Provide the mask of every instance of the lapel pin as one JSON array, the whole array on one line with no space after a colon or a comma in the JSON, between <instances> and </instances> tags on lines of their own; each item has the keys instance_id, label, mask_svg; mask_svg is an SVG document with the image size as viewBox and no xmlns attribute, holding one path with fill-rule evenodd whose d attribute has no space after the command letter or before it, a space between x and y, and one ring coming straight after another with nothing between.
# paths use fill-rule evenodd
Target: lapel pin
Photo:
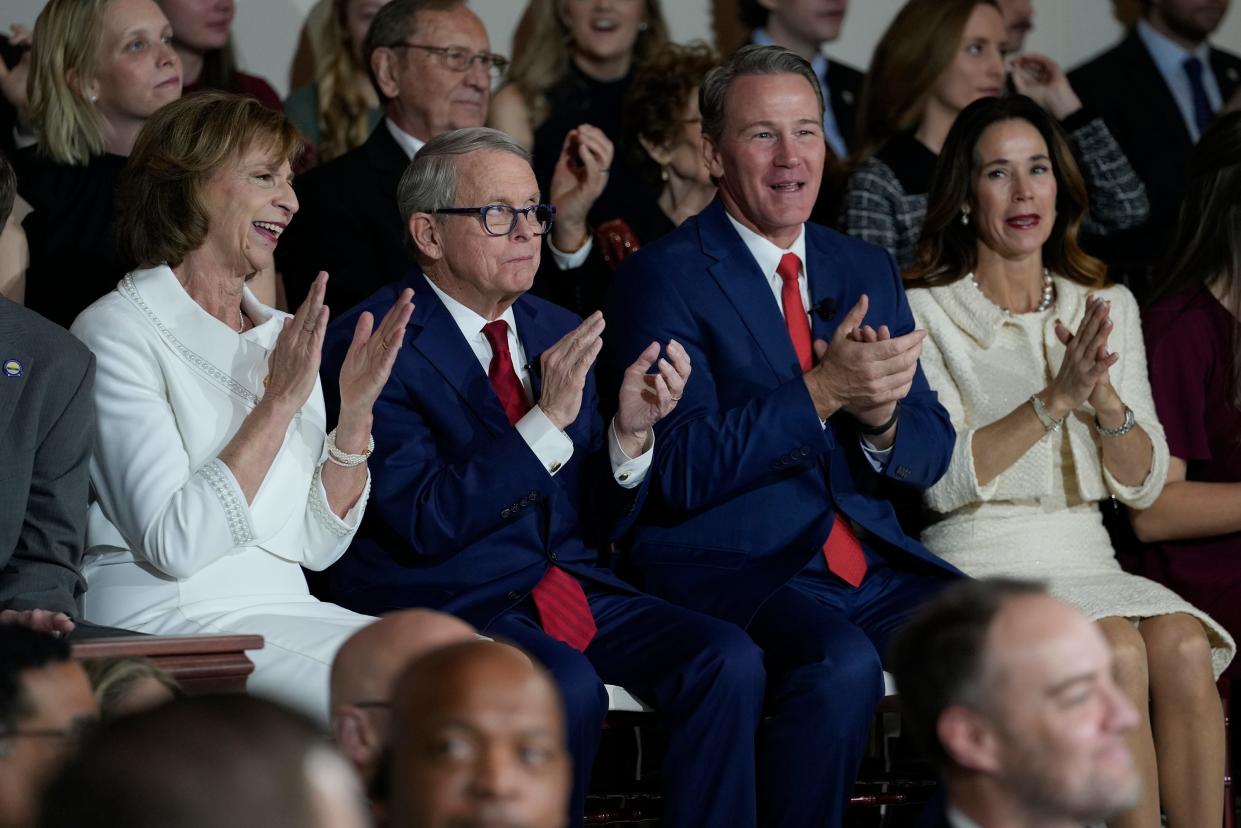
<instances>
[{"instance_id":1,"label":"lapel pin","mask_svg":"<svg viewBox=\"0 0 1241 828\"><path fill-rule=\"evenodd\" d=\"M5 376L14 378L22 376L24 372L24 367L21 362L15 359L9 359L4 361L2 369Z\"/></svg>"}]
</instances>

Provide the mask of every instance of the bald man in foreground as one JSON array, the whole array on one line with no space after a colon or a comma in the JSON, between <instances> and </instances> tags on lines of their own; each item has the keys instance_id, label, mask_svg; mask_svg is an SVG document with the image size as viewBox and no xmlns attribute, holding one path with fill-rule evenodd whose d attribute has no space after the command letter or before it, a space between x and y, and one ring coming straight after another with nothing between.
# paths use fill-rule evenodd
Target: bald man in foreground
<instances>
[{"instance_id":1,"label":"bald man in foreground","mask_svg":"<svg viewBox=\"0 0 1241 828\"><path fill-rule=\"evenodd\" d=\"M441 648L418 660L402 675L393 698L392 828L477 828L484 825L510 828L564 828L571 785L571 762L566 743L564 714L558 691L546 672L520 650L500 642L478 641Z\"/></svg>"},{"instance_id":2,"label":"bald man in foreground","mask_svg":"<svg viewBox=\"0 0 1241 828\"><path fill-rule=\"evenodd\" d=\"M474 640L478 637L471 626L450 615L411 608L387 614L350 637L338 652L333 663L330 681L330 704L332 733L339 748L355 767L374 804L381 804L386 798L384 780L377 780L388 746L390 703L398 679L410 663L439 647Z\"/></svg>"}]
</instances>

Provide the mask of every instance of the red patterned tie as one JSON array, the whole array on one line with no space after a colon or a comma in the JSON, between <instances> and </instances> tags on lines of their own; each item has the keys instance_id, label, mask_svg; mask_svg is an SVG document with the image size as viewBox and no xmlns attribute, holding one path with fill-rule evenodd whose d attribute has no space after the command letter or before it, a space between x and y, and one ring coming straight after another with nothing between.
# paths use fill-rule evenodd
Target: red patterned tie
<instances>
[{"instance_id":1,"label":"red patterned tie","mask_svg":"<svg viewBox=\"0 0 1241 828\"><path fill-rule=\"evenodd\" d=\"M548 635L567 644L579 651L584 651L598 631L583 589L576 579L559 568L552 565L532 591L531 596L539 613L543 628ZM503 319L484 324L483 332L491 347L493 354L488 371L488 377L510 422L515 425L532 407L523 386L515 373L508 344L508 325Z\"/></svg>"},{"instance_id":2,"label":"red patterned tie","mask_svg":"<svg viewBox=\"0 0 1241 828\"><path fill-rule=\"evenodd\" d=\"M801 261L795 253L785 253L779 263L776 271L783 281L781 297L787 329L802 370L807 372L812 366L812 351L809 321L802 301L799 280ZM843 514L837 511L832 529L822 548L829 570L854 587L859 586L864 577L867 566L862 548Z\"/></svg>"}]
</instances>

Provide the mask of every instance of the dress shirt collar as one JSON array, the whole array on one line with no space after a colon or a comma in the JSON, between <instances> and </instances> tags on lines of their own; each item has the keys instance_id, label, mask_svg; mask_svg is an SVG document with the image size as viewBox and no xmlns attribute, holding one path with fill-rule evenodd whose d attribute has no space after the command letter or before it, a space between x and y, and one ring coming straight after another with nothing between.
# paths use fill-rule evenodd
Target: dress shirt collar
<instances>
[{"instance_id":1,"label":"dress shirt collar","mask_svg":"<svg viewBox=\"0 0 1241 828\"><path fill-rule=\"evenodd\" d=\"M827 57L817 49L814 56L810 61L812 69L821 81L826 81L829 64ZM777 45L764 26L753 30L751 37L753 44L763 46Z\"/></svg>"},{"instance_id":2,"label":"dress shirt collar","mask_svg":"<svg viewBox=\"0 0 1241 828\"><path fill-rule=\"evenodd\" d=\"M476 341L487 342L482 330L489 321L448 294L429 277L425 280L440 299L465 338L472 346ZM517 338L514 308L510 305L499 318L507 322L510 344ZM490 351L489 344L486 350Z\"/></svg>"},{"instance_id":3,"label":"dress shirt collar","mask_svg":"<svg viewBox=\"0 0 1241 828\"><path fill-rule=\"evenodd\" d=\"M1210 61L1211 48L1209 43L1205 41L1192 51L1187 50L1158 31L1143 19L1137 23L1136 30L1162 75L1166 78L1175 77L1179 78L1184 75L1183 61L1192 56L1199 58L1208 72L1211 68Z\"/></svg>"},{"instance_id":4,"label":"dress shirt collar","mask_svg":"<svg viewBox=\"0 0 1241 828\"><path fill-rule=\"evenodd\" d=\"M978 824L971 820L950 804L946 808L946 817L948 825L952 828L982 828Z\"/></svg>"},{"instance_id":5,"label":"dress shirt collar","mask_svg":"<svg viewBox=\"0 0 1241 828\"><path fill-rule=\"evenodd\" d=\"M416 153L427 143L406 132L399 127L390 119L385 117L384 122L392 137L412 161Z\"/></svg>"},{"instance_id":6,"label":"dress shirt collar","mask_svg":"<svg viewBox=\"0 0 1241 828\"><path fill-rule=\"evenodd\" d=\"M802 225L795 240L787 249L783 249L739 222L726 209L725 213L730 223L736 231L766 277L771 279L783 255L790 252L795 253L802 264L802 279L807 272L805 234L805 224Z\"/></svg>"}]
</instances>

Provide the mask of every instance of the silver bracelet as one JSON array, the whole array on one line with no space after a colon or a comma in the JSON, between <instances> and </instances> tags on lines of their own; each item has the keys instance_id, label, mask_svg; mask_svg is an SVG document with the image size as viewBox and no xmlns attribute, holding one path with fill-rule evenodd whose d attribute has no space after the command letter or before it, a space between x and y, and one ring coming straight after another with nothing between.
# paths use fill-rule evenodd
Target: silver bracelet
<instances>
[{"instance_id":1,"label":"silver bracelet","mask_svg":"<svg viewBox=\"0 0 1241 828\"><path fill-rule=\"evenodd\" d=\"M375 444L372 436L368 436L368 446L363 454L352 454L344 452L337 448L335 441L336 431L335 428L326 436L326 445L328 453L328 459L338 465L345 467L354 467L365 463L374 451Z\"/></svg>"},{"instance_id":2,"label":"silver bracelet","mask_svg":"<svg viewBox=\"0 0 1241 828\"><path fill-rule=\"evenodd\" d=\"M1133 411L1126 405L1123 423L1119 426L1115 428L1106 428L1101 425L1096 414L1095 419L1096 427L1101 437L1108 438L1115 438L1123 436L1132 430L1137 422Z\"/></svg>"},{"instance_id":3,"label":"silver bracelet","mask_svg":"<svg viewBox=\"0 0 1241 828\"><path fill-rule=\"evenodd\" d=\"M1063 424L1064 420L1053 418L1040 397L1037 393L1031 396L1029 401L1036 415L1045 429L1045 432L1055 432L1059 431Z\"/></svg>"}]
</instances>

